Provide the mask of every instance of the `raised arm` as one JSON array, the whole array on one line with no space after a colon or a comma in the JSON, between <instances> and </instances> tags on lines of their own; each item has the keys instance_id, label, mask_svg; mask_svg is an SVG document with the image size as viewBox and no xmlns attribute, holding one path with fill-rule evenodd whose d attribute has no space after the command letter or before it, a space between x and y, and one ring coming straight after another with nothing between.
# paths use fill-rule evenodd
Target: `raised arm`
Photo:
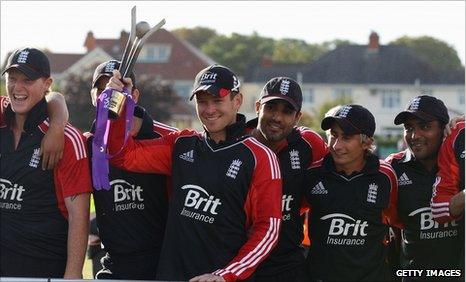
<instances>
[{"instance_id":1,"label":"raised arm","mask_svg":"<svg viewBox=\"0 0 466 282\"><path fill-rule=\"evenodd\" d=\"M53 169L57 164L63 155L64 143L64 129L69 119L69 115L64 96L57 92L51 92L46 95L47 106L47 110L50 120L49 128L41 143L40 154L42 157L42 169Z\"/></svg>"}]
</instances>

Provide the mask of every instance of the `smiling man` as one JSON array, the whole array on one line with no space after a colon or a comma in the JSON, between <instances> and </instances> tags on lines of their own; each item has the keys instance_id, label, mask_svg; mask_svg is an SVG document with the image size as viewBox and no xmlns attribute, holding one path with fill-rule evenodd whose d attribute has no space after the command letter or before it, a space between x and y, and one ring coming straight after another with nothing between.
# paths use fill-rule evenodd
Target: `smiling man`
<instances>
[{"instance_id":1,"label":"smiling man","mask_svg":"<svg viewBox=\"0 0 466 282\"><path fill-rule=\"evenodd\" d=\"M134 140L130 137L119 155L110 160L113 165L137 172L154 172L172 176L172 186L166 230L157 273L157 279L165 280L216 281L232 281L249 279L259 264L267 257L277 242L281 219L281 208L282 184L280 170L275 154L251 136L244 136L246 126L244 115L237 114L242 102L239 79L231 70L223 66L213 65L200 71L196 77L191 98L195 98L197 115L206 130L201 133L190 130L174 132L155 140ZM121 142L124 138L124 129L125 119L121 117L111 125L109 147L111 155L119 151ZM115 72L107 87L122 91L119 74ZM128 88L132 87L129 79L125 79Z\"/></svg>"},{"instance_id":2,"label":"smiling man","mask_svg":"<svg viewBox=\"0 0 466 282\"><path fill-rule=\"evenodd\" d=\"M305 127L298 127L297 124L301 116L302 98L301 88L297 82L287 77L276 77L269 80L263 88L260 96L256 104L256 112L258 117L247 123L252 135L258 140L274 151L279 161L283 181L282 212L282 225L278 244L271 254L260 266L255 274L255 281L278 282L307 281L308 279L304 263L305 259L301 245L303 237L303 226L300 214L306 208L302 205L306 186L305 181L305 173L308 168L320 162L328 151L324 140L315 132Z\"/></svg>"},{"instance_id":3,"label":"smiling man","mask_svg":"<svg viewBox=\"0 0 466 282\"><path fill-rule=\"evenodd\" d=\"M91 190L90 173L84 138L81 133L70 125L65 125L65 147L62 158L53 170L42 170L39 152L41 142L49 128L45 97L52 83L48 58L40 50L32 48L17 49L9 58L6 69L6 88L10 103L6 107L4 113L4 122L0 127L0 178L1 186L0 195L1 227L0 238L1 250L0 277L33 277L78 279L82 277L82 270L87 241L89 218L89 194Z\"/></svg>"},{"instance_id":4,"label":"smiling man","mask_svg":"<svg viewBox=\"0 0 466 282\"><path fill-rule=\"evenodd\" d=\"M397 115L394 121L395 125L404 124L404 140L408 148L401 152L391 155L387 159L397 173L398 181L398 214L404 226L401 231L401 245L400 268L405 269L459 269L459 263L464 254L460 251L464 241L463 225L459 224L459 219L443 224L435 223L430 207L432 192L438 170L437 159L442 142L444 129L449 121L448 110L442 101L432 96L422 95L411 100L406 109ZM435 280L435 277L404 277L402 281L416 281Z\"/></svg>"},{"instance_id":5,"label":"smiling man","mask_svg":"<svg viewBox=\"0 0 466 282\"><path fill-rule=\"evenodd\" d=\"M395 173L390 165L379 159L373 153L373 136L376 126L374 116L365 108L359 105L344 105L323 119L321 125L322 129L327 131L328 143L330 153L325 156L324 161L308 170L306 198L310 205L309 234L312 243L307 257L312 281L390 281L390 274L385 255L388 236L388 225L398 224L396 212L396 194L397 186Z\"/></svg>"}]
</instances>

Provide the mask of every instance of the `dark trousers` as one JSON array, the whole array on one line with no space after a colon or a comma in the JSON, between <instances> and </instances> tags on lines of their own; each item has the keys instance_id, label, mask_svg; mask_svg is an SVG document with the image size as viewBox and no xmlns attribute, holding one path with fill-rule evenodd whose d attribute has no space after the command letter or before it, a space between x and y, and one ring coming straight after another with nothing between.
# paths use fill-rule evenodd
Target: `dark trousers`
<instances>
[{"instance_id":1,"label":"dark trousers","mask_svg":"<svg viewBox=\"0 0 466 282\"><path fill-rule=\"evenodd\" d=\"M63 278L66 266L66 259L62 260L51 260L40 258L36 258L19 254L16 252L3 247L0 249L0 277L18 277L41 278Z\"/></svg>"}]
</instances>

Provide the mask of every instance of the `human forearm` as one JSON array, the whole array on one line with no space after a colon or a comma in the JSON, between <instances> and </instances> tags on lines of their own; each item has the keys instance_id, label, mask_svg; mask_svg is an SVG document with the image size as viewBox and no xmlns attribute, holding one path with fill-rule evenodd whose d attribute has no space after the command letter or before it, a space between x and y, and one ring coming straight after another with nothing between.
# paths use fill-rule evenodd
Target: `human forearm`
<instances>
[{"instance_id":1,"label":"human forearm","mask_svg":"<svg viewBox=\"0 0 466 282\"><path fill-rule=\"evenodd\" d=\"M461 191L451 198L450 201L449 205L450 215L453 217L458 217L464 213L465 203L465 190Z\"/></svg>"},{"instance_id":2,"label":"human forearm","mask_svg":"<svg viewBox=\"0 0 466 282\"><path fill-rule=\"evenodd\" d=\"M68 121L68 112L65 100L62 94L55 92L51 92L46 95L47 105L47 111L50 118L50 122L49 127L41 143L41 149L40 154L42 157L42 168L45 169L53 169L62 157L64 146L64 142L65 126Z\"/></svg>"},{"instance_id":3,"label":"human forearm","mask_svg":"<svg viewBox=\"0 0 466 282\"><path fill-rule=\"evenodd\" d=\"M50 118L50 126L64 127L68 121L69 117L69 114L64 96L60 93L56 92L50 92L46 95L47 107L47 111Z\"/></svg>"},{"instance_id":4,"label":"human forearm","mask_svg":"<svg viewBox=\"0 0 466 282\"><path fill-rule=\"evenodd\" d=\"M82 272L86 250L89 230L89 193L84 193L78 195L72 196L65 199L65 203L69 212L68 223L69 221L68 234L68 238L67 249L68 247L66 268L64 278L67 279L82 279Z\"/></svg>"}]
</instances>

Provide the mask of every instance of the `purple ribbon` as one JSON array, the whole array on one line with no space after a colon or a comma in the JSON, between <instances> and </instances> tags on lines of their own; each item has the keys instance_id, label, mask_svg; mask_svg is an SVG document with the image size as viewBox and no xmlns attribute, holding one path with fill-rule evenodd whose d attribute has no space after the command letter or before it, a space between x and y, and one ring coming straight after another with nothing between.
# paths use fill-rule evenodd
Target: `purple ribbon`
<instances>
[{"instance_id":1,"label":"purple ribbon","mask_svg":"<svg viewBox=\"0 0 466 282\"><path fill-rule=\"evenodd\" d=\"M110 125L110 121L108 117L108 110L111 94L115 90L107 87L99 96L97 100L97 105L96 126L92 146L92 172L93 186L95 190L102 190L100 189L108 190L110 189L109 176L109 164L108 160L112 157L107 153L108 137ZM118 154L123 148L128 138L132 123L132 120L135 104L130 93L127 88L123 88L123 94L127 97L125 103L125 108L126 112L125 119L125 136L123 145L116 154Z\"/></svg>"}]
</instances>

